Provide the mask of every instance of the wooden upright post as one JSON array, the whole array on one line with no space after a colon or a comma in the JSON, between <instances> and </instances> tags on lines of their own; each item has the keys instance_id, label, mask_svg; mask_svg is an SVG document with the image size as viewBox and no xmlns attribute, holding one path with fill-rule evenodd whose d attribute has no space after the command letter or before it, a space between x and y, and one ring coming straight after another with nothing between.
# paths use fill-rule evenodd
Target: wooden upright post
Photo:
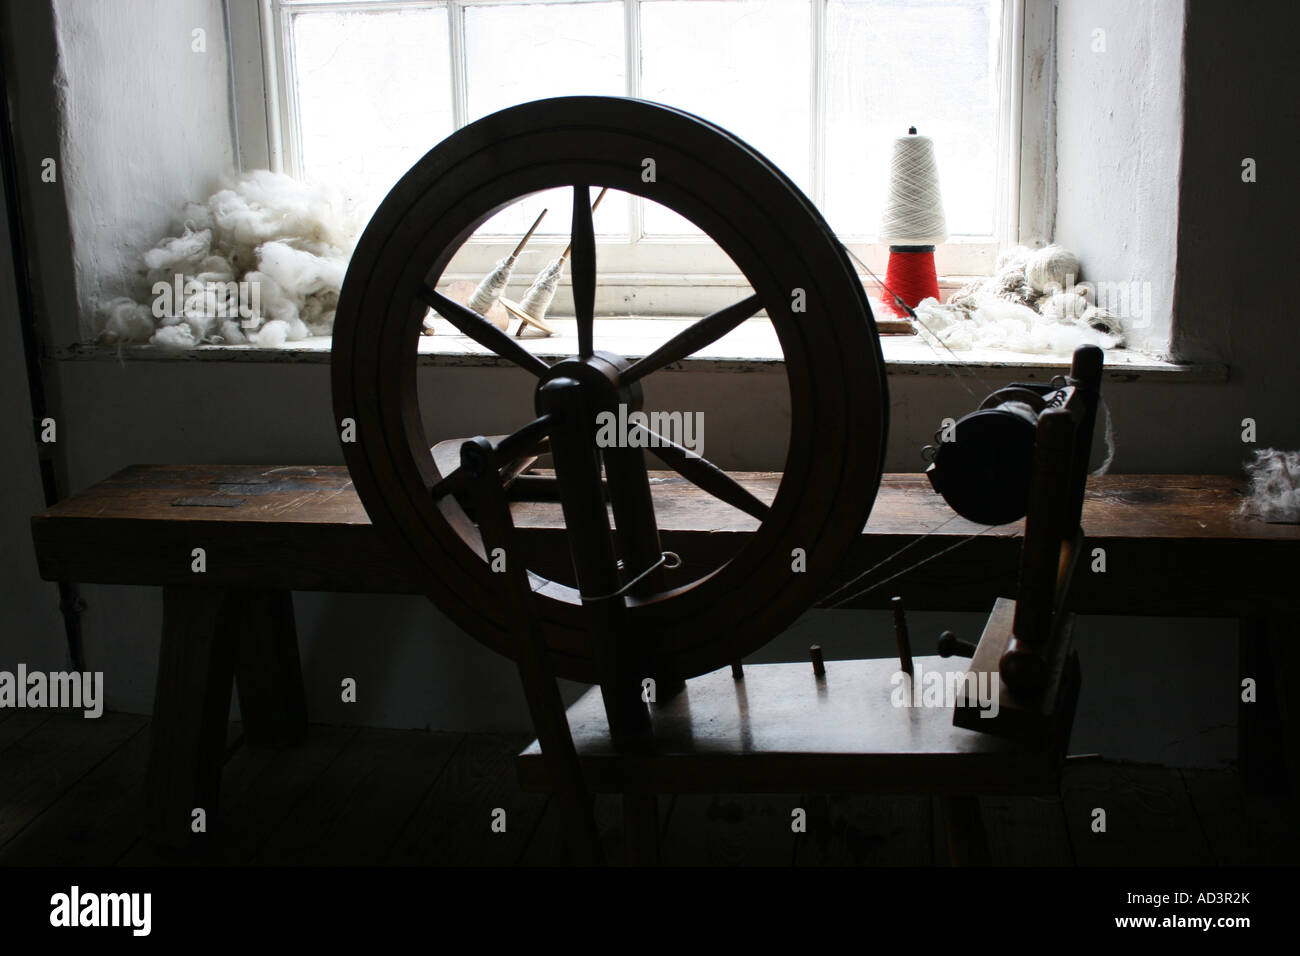
<instances>
[{"instance_id":1,"label":"wooden upright post","mask_svg":"<svg viewBox=\"0 0 1300 956\"><path fill-rule=\"evenodd\" d=\"M641 696L642 679L648 676L639 649L630 642L625 603L613 595L621 589L610 527L602 493L600 463L593 443L594 411L585 403L582 386L571 378L556 378L544 384L539 391L555 414L555 424L550 437L573 564L586 613L613 742L618 749L634 749L650 735L649 715Z\"/></svg>"},{"instance_id":2,"label":"wooden upright post","mask_svg":"<svg viewBox=\"0 0 1300 956\"><path fill-rule=\"evenodd\" d=\"M507 497L494 467L490 467L491 444L481 437L462 445L462 466L476 473L471 486L484 547L488 555L499 547L505 556L505 571L500 574L507 621L516 638L515 657L528 706L541 749L552 778L552 789L562 810L571 849L579 863L590 865L603 865L605 855L569 727L566 710L550 661L548 649L529 604L531 597L527 568L515 544L516 539Z\"/></svg>"}]
</instances>

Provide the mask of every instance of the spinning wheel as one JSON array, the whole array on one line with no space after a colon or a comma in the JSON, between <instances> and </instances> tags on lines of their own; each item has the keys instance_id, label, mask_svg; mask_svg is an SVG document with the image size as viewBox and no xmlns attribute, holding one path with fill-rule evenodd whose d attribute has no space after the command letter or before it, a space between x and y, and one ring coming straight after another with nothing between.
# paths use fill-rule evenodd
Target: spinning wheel
<instances>
[{"instance_id":1,"label":"spinning wheel","mask_svg":"<svg viewBox=\"0 0 1300 956\"><path fill-rule=\"evenodd\" d=\"M554 675L607 683L593 620L631 647L636 660L619 670L669 683L713 670L762 646L820 597L868 517L881 477L888 404L879 340L864 290L842 247L815 208L772 164L732 135L689 114L650 103L616 98L576 97L540 101L505 110L466 127L432 150L396 185L370 221L351 261L336 314L332 377L336 419L355 422L355 442L344 445L347 464L370 518L409 564L420 569L429 596L468 633L516 660L522 651L481 531L464 507L471 485L545 449L552 451L580 590L528 572L527 614L535 624ZM671 443L645 449L700 488L757 520L758 529L732 560L693 579L689 560L676 572L662 559L642 448L596 448L596 414L625 404L630 411L643 407L642 380L716 340L765 309L784 352L791 410L788 455L779 489L771 502L760 501L717 467ZM753 294L700 320L645 357L633 360L597 350L593 311L599 270L588 189L607 186L653 200L693 221L727 253L752 285ZM522 197L562 185L573 188L572 273L579 355L550 366L474 312L435 291L448 262L469 236L493 214ZM494 446L481 439L466 449L459 469L434 460L416 401L416 354L423 315L430 306L468 336L536 379L535 408L519 410L519 429ZM601 498L601 461L615 525L612 536Z\"/></svg>"}]
</instances>

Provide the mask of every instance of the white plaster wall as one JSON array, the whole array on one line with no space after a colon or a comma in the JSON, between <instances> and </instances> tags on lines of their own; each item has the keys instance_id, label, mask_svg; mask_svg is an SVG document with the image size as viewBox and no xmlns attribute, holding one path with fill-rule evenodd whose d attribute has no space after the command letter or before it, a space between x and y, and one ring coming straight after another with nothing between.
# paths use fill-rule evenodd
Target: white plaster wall
<instances>
[{"instance_id":1,"label":"white plaster wall","mask_svg":"<svg viewBox=\"0 0 1300 956\"><path fill-rule=\"evenodd\" d=\"M1172 327L1182 135L1181 73L1184 11L1181 0L1057 0L1057 201L1056 240L1079 254L1085 279L1090 281L1150 283L1152 314L1131 324L1131 342L1136 348L1167 353Z\"/></svg>"}]
</instances>

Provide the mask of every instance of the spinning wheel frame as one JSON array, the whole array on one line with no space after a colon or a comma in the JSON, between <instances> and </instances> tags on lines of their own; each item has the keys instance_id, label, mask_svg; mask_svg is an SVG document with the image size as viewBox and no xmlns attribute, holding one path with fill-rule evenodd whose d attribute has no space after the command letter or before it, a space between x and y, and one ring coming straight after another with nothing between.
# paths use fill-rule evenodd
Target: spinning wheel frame
<instances>
[{"instance_id":1,"label":"spinning wheel frame","mask_svg":"<svg viewBox=\"0 0 1300 956\"><path fill-rule=\"evenodd\" d=\"M589 186L606 186L649 198L687 217L713 238L745 274L772 321L785 355L791 403L790 440L782 483L758 530L729 562L687 585L624 599L648 675L664 681L706 673L759 648L821 596L867 519L880 480L889 406L879 340L864 291L842 248L811 203L770 163L732 135L687 113L639 101L591 96L540 101L502 111L461 130L431 151L397 184L371 220L352 257L336 315L332 377L336 420L354 419L357 441L343 446L353 481L372 521L404 558L421 568L429 597L470 634L510 657L517 651L478 532L452 495L430 495L444 476L430 455L416 397L416 351L427 303L455 306L431 293L456 250L486 219L519 198L553 187L575 187L573 273L583 357L560 364L593 376L602 360L617 394L640 393L639 382L617 381L630 364L591 352L591 304L598 265L586 202ZM533 575L533 609L557 675L592 682L599 677L578 591ZM489 335L488 345L548 382L565 373L511 351ZM807 571L792 570L794 548L806 552ZM655 159L655 182L642 181L644 158ZM791 310L796 288L804 291L806 313ZM644 569L627 566L628 581Z\"/></svg>"}]
</instances>

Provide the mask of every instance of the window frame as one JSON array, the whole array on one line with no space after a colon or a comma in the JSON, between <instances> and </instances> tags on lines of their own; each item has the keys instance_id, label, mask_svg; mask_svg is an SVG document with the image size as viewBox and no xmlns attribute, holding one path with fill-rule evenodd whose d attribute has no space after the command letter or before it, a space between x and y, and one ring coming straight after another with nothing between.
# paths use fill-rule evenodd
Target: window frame
<instances>
[{"instance_id":1,"label":"window frame","mask_svg":"<svg viewBox=\"0 0 1300 956\"><path fill-rule=\"evenodd\" d=\"M937 267L951 288L964 277L991 273L999 248L1051 237L1055 219L1054 6L1051 0L1002 0L998 153L1002 156L996 188L994 236L954 237L936 249ZM232 84L236 101L237 152L241 168L266 168L301 176L293 71L292 15L303 10L373 11L406 8L447 7L450 32L453 124L460 129L468 114L464 49L464 8L498 4L509 0L258 0L253 4L230 4ZM633 301L638 314L697 314L709 305L711 289L724 302L732 289L746 284L729 259L705 239L645 237L637 203L631 202L630 239L602 243L602 308L618 313ZM827 0L810 0L813 84L811 84L810 197L819 206L824 197L824 43ZM473 239L456 263L467 270L448 278L473 278L510 250L514 240ZM641 0L623 0L625 57L629 66L639 61ZM840 240L874 269L883 273L888 246L850 235ZM562 244L538 239L530 250L540 256L555 255ZM639 96L640 70L626 70L626 96ZM591 0L530 0L534 2L595 2ZM694 290L690 297L677 294L680 289Z\"/></svg>"}]
</instances>

